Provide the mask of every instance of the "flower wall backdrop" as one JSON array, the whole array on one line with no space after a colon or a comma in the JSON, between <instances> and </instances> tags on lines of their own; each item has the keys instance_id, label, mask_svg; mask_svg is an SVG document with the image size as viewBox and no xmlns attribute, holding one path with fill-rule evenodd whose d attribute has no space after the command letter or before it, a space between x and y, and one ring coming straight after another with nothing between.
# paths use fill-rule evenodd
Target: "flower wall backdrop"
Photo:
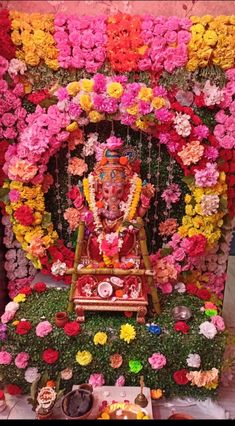
<instances>
[{"instance_id":1,"label":"flower wall backdrop","mask_svg":"<svg viewBox=\"0 0 235 426\"><path fill-rule=\"evenodd\" d=\"M72 267L77 226L81 219L93 223L86 209L80 209L86 194L82 192L80 184L102 153L104 142L111 132L123 138L128 146L136 149L141 161L136 161L135 168L147 182L154 184L156 192L152 207L146 219L149 247L157 287L163 295L163 317L156 326L164 329L161 353L157 342L150 342L140 327L139 335L148 351L148 359L144 349L139 358L124 359L123 341L131 345L138 336L131 320L124 322L119 317L115 323L114 340L120 325L120 341L113 353L110 345L105 360L110 356L111 369L123 364L122 375L131 384L136 383L131 373L138 374L143 367L151 387L157 387L157 377L152 373L159 370L160 384L168 396L179 393L206 396L218 386L224 342L224 324L220 315L222 303L234 213L234 170L235 37L235 16L188 16L188 5L183 16L129 15L128 10L108 15L71 16L62 12L63 2L52 2L58 10L53 13L28 13L5 9L1 11L0 77L1 115L0 129L1 161L3 167L1 196L5 233L4 242L7 248L5 267L9 281L9 294L13 301L8 304L1 319L3 346L0 355L0 365L8 367L13 384L25 388L48 368L51 376L55 376L57 370L72 369L75 362L79 364L76 380L88 380L109 383L121 379L104 367L105 377L100 376L99 364L102 352L92 349L89 327L79 331L72 314L64 333L74 341L67 356L53 326L52 312L43 305L41 317L19 305L27 299L28 308L42 297L41 292L47 291L43 282L32 288L31 283L37 269L61 281L64 269ZM196 311L192 327L185 323L173 323L169 317L172 307L179 297ZM172 345L168 339L164 349L169 327L173 336L185 350L188 334L192 338L187 356L181 351L178 367L171 357ZM109 336L107 327L100 328L101 316L97 316L97 333L94 337L94 346L104 346ZM29 337L35 332L39 346L24 352ZM60 294L48 290L49 296L64 307ZM15 371L28 367L14 382ZM215 358L209 361L206 354L215 351ZM70 284L71 278L66 275L63 282ZM206 353L202 348L206 341Z\"/></svg>"}]
</instances>

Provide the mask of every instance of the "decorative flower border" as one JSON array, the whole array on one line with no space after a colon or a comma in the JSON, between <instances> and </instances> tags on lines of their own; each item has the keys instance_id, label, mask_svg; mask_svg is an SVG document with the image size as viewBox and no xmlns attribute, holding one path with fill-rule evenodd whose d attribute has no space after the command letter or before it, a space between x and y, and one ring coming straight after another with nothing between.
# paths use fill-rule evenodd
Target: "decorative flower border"
<instances>
[{"instance_id":1,"label":"decorative flower border","mask_svg":"<svg viewBox=\"0 0 235 426\"><path fill-rule=\"evenodd\" d=\"M27 256L37 268L41 268L48 249L55 244L58 237L48 215L45 211L43 196L43 183L48 161L68 138L78 131L79 123L98 122L111 117L138 130L144 131L153 135L166 145L170 153L184 169L189 190L185 198L186 206L182 224L173 236L172 241L177 238L180 243L179 251L171 249L171 255L164 258L164 268L170 273L162 278L161 262L157 262L157 283L162 284L175 280L178 274L193 267L196 258L202 255L208 247L212 247L220 239L223 219L227 212L227 189L225 173L218 166L220 144L190 107L184 107L170 94L162 86L148 87L142 83L128 83L125 76L106 77L97 73L92 79L82 79L60 88L55 92L57 103L46 110L37 105L36 111L27 118L28 124L22 133L18 143L8 149L9 153L13 150L14 156L7 154L4 170L13 181L3 185L10 190L9 195L10 202L6 207L6 212L10 214L17 240L21 242L23 249L27 251ZM217 104L223 97L223 91L218 89L213 99L208 98L207 88L203 91L204 103ZM193 257L191 245L197 242L200 246ZM33 188L27 187L27 183L34 184Z\"/></svg>"},{"instance_id":2,"label":"decorative flower border","mask_svg":"<svg viewBox=\"0 0 235 426\"><path fill-rule=\"evenodd\" d=\"M125 72L145 71L158 72L164 70L171 72L176 68L186 66L188 70L193 71L199 67L204 67L211 63L218 65L225 70L234 67L235 50L233 41L235 32L234 22L234 16L222 16L214 17L210 15L199 17L184 18L147 15L143 16L134 16L121 13L107 17L103 16L74 17L61 13L55 14L30 14L13 11L1 11L0 16L7 34L3 36L0 52L9 52L11 58L16 47L16 57L24 60L28 65L37 66L42 59L53 71L60 67L66 68L84 69L90 73L95 73L107 65L114 71Z\"/></svg>"}]
</instances>

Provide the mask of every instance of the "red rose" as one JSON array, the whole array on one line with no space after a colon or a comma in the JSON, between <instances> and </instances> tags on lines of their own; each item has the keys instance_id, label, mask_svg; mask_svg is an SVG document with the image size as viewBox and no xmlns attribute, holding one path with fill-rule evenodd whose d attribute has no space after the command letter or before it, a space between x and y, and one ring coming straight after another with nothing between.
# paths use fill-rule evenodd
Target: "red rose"
<instances>
[{"instance_id":1,"label":"red rose","mask_svg":"<svg viewBox=\"0 0 235 426\"><path fill-rule=\"evenodd\" d=\"M177 371L173 374L174 381L178 384L181 385L186 385L189 381L186 376L188 372L186 369L182 369Z\"/></svg>"},{"instance_id":2,"label":"red rose","mask_svg":"<svg viewBox=\"0 0 235 426\"><path fill-rule=\"evenodd\" d=\"M81 330L80 324L75 321L73 321L65 324L64 329L65 334L69 336L76 336Z\"/></svg>"},{"instance_id":3,"label":"red rose","mask_svg":"<svg viewBox=\"0 0 235 426\"><path fill-rule=\"evenodd\" d=\"M19 290L19 292L17 293L28 295L32 294L32 289L29 287L25 287L27 286L23 287Z\"/></svg>"},{"instance_id":4,"label":"red rose","mask_svg":"<svg viewBox=\"0 0 235 426\"><path fill-rule=\"evenodd\" d=\"M7 387L7 392L11 395L18 395L22 393L22 389L18 386L14 384L9 384Z\"/></svg>"},{"instance_id":5,"label":"red rose","mask_svg":"<svg viewBox=\"0 0 235 426\"><path fill-rule=\"evenodd\" d=\"M27 226L31 225L34 221L34 217L32 209L29 206L25 205L20 206L22 207L17 208L14 214L14 218L21 224L25 226Z\"/></svg>"},{"instance_id":6,"label":"red rose","mask_svg":"<svg viewBox=\"0 0 235 426\"><path fill-rule=\"evenodd\" d=\"M49 364L54 364L59 358L59 352L57 350L48 348L50 349L48 349L44 350L42 356L42 360Z\"/></svg>"},{"instance_id":7,"label":"red rose","mask_svg":"<svg viewBox=\"0 0 235 426\"><path fill-rule=\"evenodd\" d=\"M184 321L179 321L177 322L176 322L174 326L174 330L177 331L184 333L182 334L187 334L189 332L190 328Z\"/></svg>"},{"instance_id":8,"label":"red rose","mask_svg":"<svg viewBox=\"0 0 235 426\"><path fill-rule=\"evenodd\" d=\"M198 290L198 289L195 284L191 283L190 283L186 285L186 290L189 294L196 295Z\"/></svg>"},{"instance_id":9,"label":"red rose","mask_svg":"<svg viewBox=\"0 0 235 426\"><path fill-rule=\"evenodd\" d=\"M39 282L35 284L33 288L35 292L36 291L38 293L43 293L46 289L47 288L45 283L43 282Z\"/></svg>"},{"instance_id":10,"label":"red rose","mask_svg":"<svg viewBox=\"0 0 235 426\"><path fill-rule=\"evenodd\" d=\"M16 329L16 333L20 335L24 335L29 334L27 333L31 330L32 326L30 322L28 321L21 321L17 324Z\"/></svg>"},{"instance_id":11,"label":"red rose","mask_svg":"<svg viewBox=\"0 0 235 426\"><path fill-rule=\"evenodd\" d=\"M198 289L197 293L196 294L198 297L199 298L203 300L209 300L210 298L210 292L206 289Z\"/></svg>"}]
</instances>

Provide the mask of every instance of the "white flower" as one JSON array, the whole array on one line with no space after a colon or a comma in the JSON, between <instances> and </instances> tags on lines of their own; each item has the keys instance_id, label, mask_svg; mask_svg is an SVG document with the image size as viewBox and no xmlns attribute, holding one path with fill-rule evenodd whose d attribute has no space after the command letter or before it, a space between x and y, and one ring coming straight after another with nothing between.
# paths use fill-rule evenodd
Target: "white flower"
<instances>
[{"instance_id":1,"label":"white flower","mask_svg":"<svg viewBox=\"0 0 235 426\"><path fill-rule=\"evenodd\" d=\"M5 312L9 311L13 311L16 312L19 308L20 304L19 306L19 303L15 302L11 301L13 302L9 302L5 307Z\"/></svg>"},{"instance_id":2,"label":"white flower","mask_svg":"<svg viewBox=\"0 0 235 426\"><path fill-rule=\"evenodd\" d=\"M210 216L216 213L219 207L219 204L220 200L218 195L203 195L201 199L201 206L203 215L208 216Z\"/></svg>"},{"instance_id":3,"label":"white flower","mask_svg":"<svg viewBox=\"0 0 235 426\"><path fill-rule=\"evenodd\" d=\"M187 364L189 367L198 368L199 368L201 363L201 359L199 354L189 354L187 360Z\"/></svg>"},{"instance_id":4,"label":"white flower","mask_svg":"<svg viewBox=\"0 0 235 426\"><path fill-rule=\"evenodd\" d=\"M189 121L190 120L190 116L186 114L178 113L176 113L176 116L173 121L174 121L176 132L180 135L184 137L186 137L190 135L191 131L191 125Z\"/></svg>"},{"instance_id":5,"label":"white flower","mask_svg":"<svg viewBox=\"0 0 235 426\"><path fill-rule=\"evenodd\" d=\"M51 271L53 275L62 275L60 276L64 275L67 269L66 263L62 262L59 260L57 260L57 261L53 263L51 267Z\"/></svg>"},{"instance_id":6,"label":"white flower","mask_svg":"<svg viewBox=\"0 0 235 426\"><path fill-rule=\"evenodd\" d=\"M217 333L217 330L214 324L208 321L206 321L202 323L199 328L200 328L199 334L203 334L206 338L211 339L213 339Z\"/></svg>"},{"instance_id":7,"label":"white flower","mask_svg":"<svg viewBox=\"0 0 235 426\"><path fill-rule=\"evenodd\" d=\"M18 73L22 75L24 74L27 69L26 63L18 59L14 58L12 59L11 60L9 64L8 71L8 72L10 75L11 76L17 75Z\"/></svg>"},{"instance_id":8,"label":"white flower","mask_svg":"<svg viewBox=\"0 0 235 426\"><path fill-rule=\"evenodd\" d=\"M207 80L203 89L204 97L204 99L206 106L210 106L212 105L219 104L224 98L224 91L219 89L216 85L211 85L210 80Z\"/></svg>"},{"instance_id":9,"label":"white flower","mask_svg":"<svg viewBox=\"0 0 235 426\"><path fill-rule=\"evenodd\" d=\"M33 383L35 381L40 379L41 375L36 367L30 367L26 369L25 374L24 376L26 381L29 383Z\"/></svg>"},{"instance_id":10,"label":"white flower","mask_svg":"<svg viewBox=\"0 0 235 426\"><path fill-rule=\"evenodd\" d=\"M178 292L179 293L185 293L186 289L186 287L184 283L180 282L176 284L175 287L175 288Z\"/></svg>"}]
</instances>

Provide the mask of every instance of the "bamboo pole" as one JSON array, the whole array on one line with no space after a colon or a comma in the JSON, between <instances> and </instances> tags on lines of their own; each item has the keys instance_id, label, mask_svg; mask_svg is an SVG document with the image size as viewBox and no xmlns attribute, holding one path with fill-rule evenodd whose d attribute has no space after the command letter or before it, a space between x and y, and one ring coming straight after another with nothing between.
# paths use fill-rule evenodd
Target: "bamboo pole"
<instances>
[{"instance_id":1,"label":"bamboo pole","mask_svg":"<svg viewBox=\"0 0 235 426\"><path fill-rule=\"evenodd\" d=\"M75 289L77 280L78 272L77 268L79 263L82 252L83 245L84 239L85 225L84 221L79 223L76 245L74 261L74 265L72 275L72 279L70 291L69 296L69 301L67 309L68 313L73 311L73 296Z\"/></svg>"},{"instance_id":2,"label":"bamboo pole","mask_svg":"<svg viewBox=\"0 0 235 426\"><path fill-rule=\"evenodd\" d=\"M146 276L152 275L152 271L151 270L141 269L127 269L125 270L117 268L101 268L97 269L93 268L84 268L78 269L76 273L78 275L115 275L119 276L134 275L140 276L144 275L148 275ZM69 268L71 269L67 269L66 274L72 274L75 272L74 268Z\"/></svg>"},{"instance_id":3,"label":"bamboo pole","mask_svg":"<svg viewBox=\"0 0 235 426\"><path fill-rule=\"evenodd\" d=\"M146 269L149 270L152 268L148 252L146 239L146 235L143 221L141 217L137 217L137 222L140 226L139 237L140 247L143 258L144 264ZM154 309L158 315L159 315L161 311L160 304L158 296L156 286L155 288L153 276L149 275L148 275L147 279L149 288L150 288L152 299Z\"/></svg>"}]
</instances>

